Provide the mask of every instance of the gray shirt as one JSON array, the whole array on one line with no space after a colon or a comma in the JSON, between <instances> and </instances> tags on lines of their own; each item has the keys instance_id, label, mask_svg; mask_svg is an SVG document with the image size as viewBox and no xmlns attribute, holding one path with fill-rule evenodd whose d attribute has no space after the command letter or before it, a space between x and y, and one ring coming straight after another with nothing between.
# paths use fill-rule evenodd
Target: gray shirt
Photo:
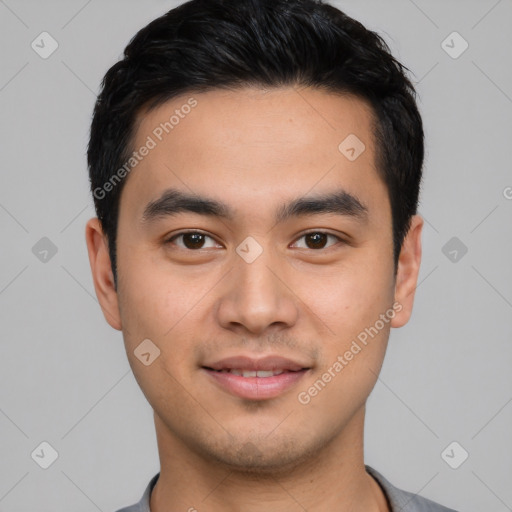
<instances>
[{"instance_id":1,"label":"gray shirt","mask_svg":"<svg viewBox=\"0 0 512 512\"><path fill-rule=\"evenodd\" d=\"M448 508L430 500L408 492L397 489L378 472L366 464L366 471L375 479L382 489L388 501L391 512L456 512L452 509ZM137 504L121 509L116 512L150 512L150 494L159 477L159 473L152 478L147 486L141 499Z\"/></svg>"}]
</instances>

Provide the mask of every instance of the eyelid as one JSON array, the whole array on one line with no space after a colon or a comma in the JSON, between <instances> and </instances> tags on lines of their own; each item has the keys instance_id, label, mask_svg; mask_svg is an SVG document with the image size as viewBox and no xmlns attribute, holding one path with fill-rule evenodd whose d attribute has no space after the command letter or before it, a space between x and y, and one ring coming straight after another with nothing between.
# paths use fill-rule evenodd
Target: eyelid
<instances>
[{"instance_id":1,"label":"eyelid","mask_svg":"<svg viewBox=\"0 0 512 512\"><path fill-rule=\"evenodd\" d=\"M320 229L313 229L302 233L296 238L292 245L296 244L298 240L310 234L324 234L328 236L331 236L337 239L337 243L331 245L325 248L317 249L312 249L306 248L306 249L317 252L329 250L332 247L334 247L340 243L345 244L349 243L345 239L340 236L329 231L324 230ZM299 248L302 249L304 248Z\"/></svg>"},{"instance_id":2,"label":"eyelid","mask_svg":"<svg viewBox=\"0 0 512 512\"><path fill-rule=\"evenodd\" d=\"M175 239L181 236L189 234L199 234L204 236L213 240L216 244L221 245L214 237L206 232L196 229L190 230L180 231L164 238L164 245L174 243ZM190 249L177 246L178 248L193 252L197 252L206 249L204 248L194 249ZM210 248L205 248L208 249Z\"/></svg>"}]
</instances>

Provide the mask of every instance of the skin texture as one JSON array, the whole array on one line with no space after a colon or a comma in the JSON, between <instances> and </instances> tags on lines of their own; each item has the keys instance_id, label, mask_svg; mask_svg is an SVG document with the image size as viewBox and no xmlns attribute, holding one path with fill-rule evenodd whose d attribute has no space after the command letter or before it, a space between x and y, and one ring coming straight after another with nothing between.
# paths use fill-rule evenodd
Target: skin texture
<instances>
[{"instance_id":1,"label":"skin texture","mask_svg":"<svg viewBox=\"0 0 512 512\"><path fill-rule=\"evenodd\" d=\"M415 215L400 255L398 273L394 275L391 212L386 186L375 170L371 110L363 100L312 89L285 88L266 90L247 88L234 91L214 91L175 98L140 118L133 148L142 146L155 129L193 96L197 104L130 173L121 196L117 244L118 288L114 287L106 240L97 219L88 221L86 235L95 289L107 321L113 328L123 330L128 359L137 380L153 409L162 472L151 497L152 512L196 509L201 511L366 511L388 510L385 498L377 483L364 471L363 438L365 403L377 379L382 364L391 327L400 327L409 321L420 264L422 217ZM294 359L310 369L295 386L273 399L245 400L222 390L202 368L206 362L241 354L258 358L270 354ZM298 198L332 192L340 187L357 197L368 209L366 223L351 216L328 213L292 217L276 225L273 214L280 205ZM170 188L224 202L235 212L232 221L186 212L143 222L144 208ZM299 402L298 393L309 389L348 349L359 334L374 323L397 302L394 316L307 405ZM355 134L367 147L355 161L350 161L337 147L350 134ZM160 356L147 367L133 354L138 345L148 337L160 350ZM264 251L252 264L241 258L235 249L250 235ZM179 237L168 243L171 236L189 230L205 233L204 249L190 249L190 238ZM321 238L320 249L303 236L305 232L326 232L341 238Z\"/></svg>"}]
</instances>

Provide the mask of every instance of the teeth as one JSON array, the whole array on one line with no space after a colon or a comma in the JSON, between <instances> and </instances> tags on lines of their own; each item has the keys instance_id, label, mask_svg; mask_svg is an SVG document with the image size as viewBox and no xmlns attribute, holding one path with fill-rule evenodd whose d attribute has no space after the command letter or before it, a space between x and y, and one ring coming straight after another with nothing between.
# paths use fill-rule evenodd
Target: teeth
<instances>
[{"instance_id":1,"label":"teeth","mask_svg":"<svg viewBox=\"0 0 512 512\"><path fill-rule=\"evenodd\" d=\"M257 377L264 378L282 374L285 370L267 371L253 371L234 369L228 370L222 370L222 372L230 373L236 375L246 377Z\"/></svg>"},{"instance_id":2,"label":"teeth","mask_svg":"<svg viewBox=\"0 0 512 512\"><path fill-rule=\"evenodd\" d=\"M269 377L283 373L282 371L276 371L278 372L270 371L257 371L256 373L258 377Z\"/></svg>"}]
</instances>

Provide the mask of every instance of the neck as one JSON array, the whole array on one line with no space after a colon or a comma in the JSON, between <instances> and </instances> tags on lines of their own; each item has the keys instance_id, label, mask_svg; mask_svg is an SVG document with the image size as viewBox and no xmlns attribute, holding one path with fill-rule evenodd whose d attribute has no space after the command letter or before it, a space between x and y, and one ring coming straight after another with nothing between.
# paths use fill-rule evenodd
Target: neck
<instances>
[{"instance_id":1,"label":"neck","mask_svg":"<svg viewBox=\"0 0 512 512\"><path fill-rule=\"evenodd\" d=\"M388 512L389 508L384 494L377 482L365 471L363 453L364 406L334 439L313 456L290 465L261 472L245 472L225 466L195 451L169 431L160 418L155 413L155 423L161 467L160 475L151 495L151 512L199 511L220 512L258 512L269 509L291 512L306 510L310 512L360 512Z\"/></svg>"}]
</instances>

